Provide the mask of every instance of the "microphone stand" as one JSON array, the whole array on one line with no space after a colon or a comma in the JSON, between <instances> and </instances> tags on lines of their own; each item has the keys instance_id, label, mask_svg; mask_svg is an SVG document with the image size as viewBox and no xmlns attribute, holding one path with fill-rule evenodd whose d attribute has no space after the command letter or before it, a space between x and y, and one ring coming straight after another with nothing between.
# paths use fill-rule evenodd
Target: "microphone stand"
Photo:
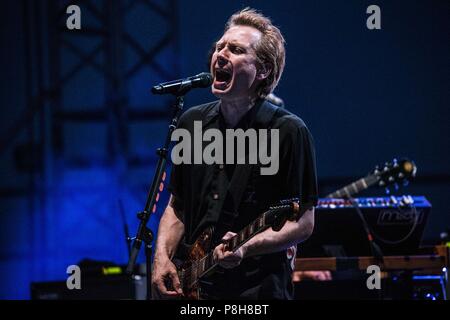
<instances>
[{"instance_id":1,"label":"microphone stand","mask_svg":"<svg viewBox=\"0 0 450 320\"><path fill-rule=\"evenodd\" d=\"M131 250L131 243L132 239L129 234L129 230L125 215L125 211L123 205L123 203L121 199L118 200L120 213L121 215L122 221L126 243L127 253L128 251L128 256L130 256Z\"/></svg>"},{"instance_id":2,"label":"microphone stand","mask_svg":"<svg viewBox=\"0 0 450 320\"><path fill-rule=\"evenodd\" d=\"M151 213L156 212L156 204L159 198L159 194L163 189L166 176L165 170L167 162L167 156L172 134L177 126L179 117L184 105L184 94L190 89L181 87L176 96L176 101L171 122L169 128L163 148L158 148L156 153L159 157L155 174L147 198L145 206L143 211L138 213L137 216L140 221L137 233L132 246L126 271L128 274L132 274L134 270L136 262L142 243L145 243L146 269L147 285L146 292L146 299L151 300L152 250L153 232L147 226Z\"/></svg>"}]
</instances>

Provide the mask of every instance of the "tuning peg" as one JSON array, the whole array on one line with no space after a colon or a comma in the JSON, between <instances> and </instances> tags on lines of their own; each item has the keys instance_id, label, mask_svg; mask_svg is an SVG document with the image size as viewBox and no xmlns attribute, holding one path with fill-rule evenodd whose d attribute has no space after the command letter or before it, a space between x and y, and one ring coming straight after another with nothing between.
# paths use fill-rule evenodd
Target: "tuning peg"
<instances>
[{"instance_id":1,"label":"tuning peg","mask_svg":"<svg viewBox=\"0 0 450 320\"><path fill-rule=\"evenodd\" d=\"M393 176L390 176L388 179L389 182L393 182L395 180Z\"/></svg>"},{"instance_id":2,"label":"tuning peg","mask_svg":"<svg viewBox=\"0 0 450 320\"><path fill-rule=\"evenodd\" d=\"M383 169L383 171L387 172L389 169L390 168L386 165Z\"/></svg>"},{"instance_id":3,"label":"tuning peg","mask_svg":"<svg viewBox=\"0 0 450 320\"><path fill-rule=\"evenodd\" d=\"M398 175L398 179L399 177L400 179L404 178L404 175L401 171Z\"/></svg>"},{"instance_id":4,"label":"tuning peg","mask_svg":"<svg viewBox=\"0 0 450 320\"><path fill-rule=\"evenodd\" d=\"M380 180L379 185L381 187L385 186L387 184L382 180Z\"/></svg>"}]
</instances>

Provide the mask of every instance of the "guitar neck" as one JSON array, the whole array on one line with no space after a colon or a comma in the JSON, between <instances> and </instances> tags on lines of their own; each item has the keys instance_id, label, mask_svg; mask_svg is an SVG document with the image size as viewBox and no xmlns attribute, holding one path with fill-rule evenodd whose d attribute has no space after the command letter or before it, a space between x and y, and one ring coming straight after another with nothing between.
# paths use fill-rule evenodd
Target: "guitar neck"
<instances>
[{"instance_id":1,"label":"guitar neck","mask_svg":"<svg viewBox=\"0 0 450 320\"><path fill-rule=\"evenodd\" d=\"M346 196L350 196L358 193L368 188L378 182L378 177L374 175L368 175L368 176L360 179L334 192L326 196L328 198L341 198Z\"/></svg>"},{"instance_id":2,"label":"guitar neck","mask_svg":"<svg viewBox=\"0 0 450 320\"><path fill-rule=\"evenodd\" d=\"M268 227L265 221L266 214L264 213L250 224L243 229L234 237L231 240L226 242L227 250L232 251L236 250L246 242L251 239L254 235L262 231Z\"/></svg>"},{"instance_id":3,"label":"guitar neck","mask_svg":"<svg viewBox=\"0 0 450 320\"><path fill-rule=\"evenodd\" d=\"M255 235L260 232L268 228L269 226L266 222L266 216L267 212L265 212L250 224L243 229L234 237L228 241L225 242L228 251L232 251L236 250ZM213 251L211 251L202 258L198 260L193 262L191 268L185 270L183 275L185 279L188 279L188 286L192 285L203 275L211 270L217 266L217 262L214 262L213 255Z\"/></svg>"},{"instance_id":4,"label":"guitar neck","mask_svg":"<svg viewBox=\"0 0 450 320\"><path fill-rule=\"evenodd\" d=\"M239 232L231 239L225 242L226 247L228 251L235 251L255 235L260 232L268 228L270 226L265 222L266 213L264 213L255 220ZM204 270L206 271L216 266L213 262L209 267ZM212 256L208 260L212 261L213 252L211 252L206 256Z\"/></svg>"}]
</instances>

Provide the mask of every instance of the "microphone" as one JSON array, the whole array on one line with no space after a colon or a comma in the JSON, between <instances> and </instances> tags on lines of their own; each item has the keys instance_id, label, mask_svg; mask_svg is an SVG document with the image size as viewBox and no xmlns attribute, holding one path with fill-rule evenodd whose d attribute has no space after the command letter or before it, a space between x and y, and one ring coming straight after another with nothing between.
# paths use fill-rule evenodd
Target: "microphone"
<instances>
[{"instance_id":1,"label":"microphone","mask_svg":"<svg viewBox=\"0 0 450 320\"><path fill-rule=\"evenodd\" d=\"M183 95L193 88L203 88L207 87L211 85L213 81L212 74L205 72L200 73L200 74L190 77L184 79L180 79L168 82L162 83L157 85L152 88L152 94L166 94Z\"/></svg>"}]
</instances>

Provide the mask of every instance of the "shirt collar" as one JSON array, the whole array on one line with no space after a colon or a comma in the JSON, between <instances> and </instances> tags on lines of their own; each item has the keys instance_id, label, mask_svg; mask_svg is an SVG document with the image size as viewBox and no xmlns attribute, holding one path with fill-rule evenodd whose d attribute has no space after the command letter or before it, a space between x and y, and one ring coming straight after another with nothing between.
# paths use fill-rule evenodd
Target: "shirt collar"
<instances>
[{"instance_id":1,"label":"shirt collar","mask_svg":"<svg viewBox=\"0 0 450 320\"><path fill-rule=\"evenodd\" d=\"M214 105L208 112L205 116L203 120L203 124L202 126L203 128L207 126L214 120L219 116L220 104L220 100L218 100Z\"/></svg>"},{"instance_id":2,"label":"shirt collar","mask_svg":"<svg viewBox=\"0 0 450 320\"><path fill-rule=\"evenodd\" d=\"M249 110L239 122L236 128L246 128L253 127L262 128L267 127L274 114L276 111L277 107L272 104L264 99L258 99L254 106ZM204 118L203 127L207 126L213 121L217 119L220 115L220 107L221 103L219 99L210 110L209 110Z\"/></svg>"}]
</instances>

